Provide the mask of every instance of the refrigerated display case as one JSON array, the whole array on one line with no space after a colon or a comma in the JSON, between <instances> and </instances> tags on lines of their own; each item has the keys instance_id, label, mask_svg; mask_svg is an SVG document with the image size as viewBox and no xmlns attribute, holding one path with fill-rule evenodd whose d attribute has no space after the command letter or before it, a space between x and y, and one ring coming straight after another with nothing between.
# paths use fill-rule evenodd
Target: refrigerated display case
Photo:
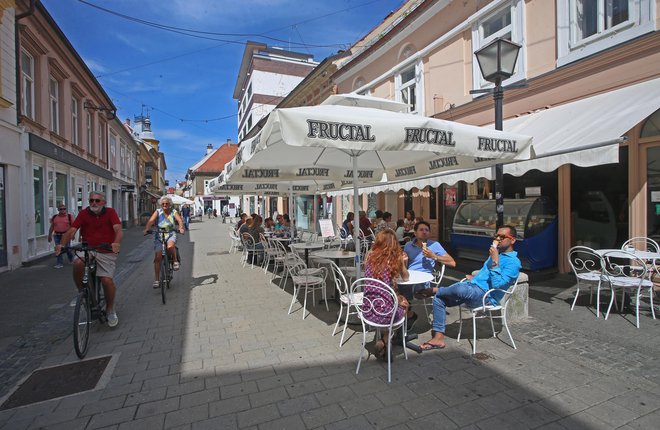
<instances>
[{"instance_id":1,"label":"refrigerated display case","mask_svg":"<svg viewBox=\"0 0 660 430\"><path fill-rule=\"evenodd\" d=\"M525 270L539 270L557 266L557 210L555 201L547 197L542 196L533 198L515 199L504 199L504 224L515 226L517 231L517 240L514 246ZM457 257L481 261L485 261L488 255L488 248L492 242L492 238L496 231L495 200L465 200L460 205L454 218L451 236L451 243L457 253Z\"/></svg>"}]
</instances>

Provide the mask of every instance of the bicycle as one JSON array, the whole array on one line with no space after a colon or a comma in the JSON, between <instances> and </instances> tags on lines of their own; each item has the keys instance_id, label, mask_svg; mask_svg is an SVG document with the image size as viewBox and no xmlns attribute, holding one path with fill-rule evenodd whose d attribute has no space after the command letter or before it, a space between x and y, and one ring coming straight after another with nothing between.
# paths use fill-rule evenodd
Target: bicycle
<instances>
[{"instance_id":1,"label":"bicycle","mask_svg":"<svg viewBox=\"0 0 660 430\"><path fill-rule=\"evenodd\" d=\"M74 347L76 354L80 359L84 358L87 352L89 340L90 326L94 320L98 320L102 324L107 322L107 318L105 310L105 299L102 286L100 282L100 278L96 276L96 261L95 257L91 255L91 251L100 250L111 250L110 244L101 244L96 247L89 247L85 241L77 245L66 248L73 250L77 257L82 259L84 263L84 269L82 282L83 287L78 294L74 311L73 330Z\"/></svg>"},{"instance_id":2,"label":"bicycle","mask_svg":"<svg viewBox=\"0 0 660 430\"><path fill-rule=\"evenodd\" d=\"M170 232L169 230L161 228L155 232L160 235L161 249L160 274L159 279L159 287L161 291L162 303L166 305L166 289L170 289L170 284L173 277L173 264L167 251L167 236Z\"/></svg>"}]
</instances>

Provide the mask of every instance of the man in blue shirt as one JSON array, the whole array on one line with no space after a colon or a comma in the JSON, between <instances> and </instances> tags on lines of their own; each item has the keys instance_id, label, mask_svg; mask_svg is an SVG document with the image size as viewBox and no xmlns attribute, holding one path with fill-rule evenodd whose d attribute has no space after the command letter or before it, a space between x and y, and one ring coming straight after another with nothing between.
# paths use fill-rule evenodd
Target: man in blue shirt
<instances>
[{"instance_id":1,"label":"man in blue shirt","mask_svg":"<svg viewBox=\"0 0 660 430\"><path fill-rule=\"evenodd\" d=\"M408 270L415 270L427 273L432 273L436 263L440 263L450 267L455 267L456 263L452 256L448 254L438 242L430 239L430 224L423 220L416 223L414 229L415 233L415 237L405 245L404 250L408 257ZM414 294L418 291L428 288L430 284L405 285L399 286L399 292L409 300L412 300ZM411 328L418 316L409 309L408 320L409 329Z\"/></svg>"},{"instance_id":2,"label":"man in blue shirt","mask_svg":"<svg viewBox=\"0 0 660 430\"><path fill-rule=\"evenodd\" d=\"M498 303L508 288L516 282L521 268L521 263L513 249L517 233L515 228L511 226L505 226L498 229L493 245L489 250L490 255L476 276L466 275L466 281L459 282L445 288L436 288L425 290L428 295L435 294L433 301L433 310L432 339L422 345L422 350L440 349L445 347L444 334L445 330L446 308L466 303L470 307L478 307L482 305L483 298L486 292L491 289L503 290L491 293L489 297L493 305Z\"/></svg>"}]
</instances>

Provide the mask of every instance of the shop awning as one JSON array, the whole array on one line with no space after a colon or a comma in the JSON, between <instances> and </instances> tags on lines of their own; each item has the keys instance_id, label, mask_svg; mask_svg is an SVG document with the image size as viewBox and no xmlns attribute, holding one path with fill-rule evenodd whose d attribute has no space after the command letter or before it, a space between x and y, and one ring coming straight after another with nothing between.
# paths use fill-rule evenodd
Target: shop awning
<instances>
[{"instance_id":1,"label":"shop awning","mask_svg":"<svg viewBox=\"0 0 660 430\"><path fill-rule=\"evenodd\" d=\"M516 118L505 120L503 128L508 131L533 136L536 159L504 165L504 172L512 175L519 176L534 168L549 173L565 163L583 167L595 166L618 162L618 151L622 136L637 124L660 108L660 78L583 99Z\"/></svg>"},{"instance_id":2,"label":"shop awning","mask_svg":"<svg viewBox=\"0 0 660 430\"><path fill-rule=\"evenodd\" d=\"M536 158L504 165L504 172L518 177L533 169L550 172L565 164L571 164L582 167L596 166L618 162L619 145L623 140L622 136L637 124L660 108L660 78L658 78L526 115L504 121L504 130L533 137ZM423 188L429 186L437 187L442 184L452 185L460 180L471 182L481 177L495 179L491 168L470 170L452 171L426 178L360 188L362 193L397 191L401 189ZM344 190L329 192L330 195L348 194Z\"/></svg>"}]
</instances>

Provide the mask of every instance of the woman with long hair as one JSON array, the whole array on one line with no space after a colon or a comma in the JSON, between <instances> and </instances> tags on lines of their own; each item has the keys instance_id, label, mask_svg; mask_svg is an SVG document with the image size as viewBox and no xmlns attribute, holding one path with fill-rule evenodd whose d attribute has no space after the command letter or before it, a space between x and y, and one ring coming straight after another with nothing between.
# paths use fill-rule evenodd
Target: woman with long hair
<instances>
[{"instance_id":1,"label":"woman with long hair","mask_svg":"<svg viewBox=\"0 0 660 430\"><path fill-rule=\"evenodd\" d=\"M401 295L397 293L396 278L409 279L409 274L407 268L408 257L401 249L395 234L391 229L384 229L378 233L365 262L365 277L379 280L392 287L397 294L398 300L398 306L394 320L399 320L408 312L409 302ZM385 324L389 323L391 319L391 312L395 305L392 301L392 297L379 289L371 287L367 283L364 288L363 310L365 318L376 323ZM384 332L382 338L376 341L376 357L381 358L386 357L386 349L388 332Z\"/></svg>"}]
</instances>

